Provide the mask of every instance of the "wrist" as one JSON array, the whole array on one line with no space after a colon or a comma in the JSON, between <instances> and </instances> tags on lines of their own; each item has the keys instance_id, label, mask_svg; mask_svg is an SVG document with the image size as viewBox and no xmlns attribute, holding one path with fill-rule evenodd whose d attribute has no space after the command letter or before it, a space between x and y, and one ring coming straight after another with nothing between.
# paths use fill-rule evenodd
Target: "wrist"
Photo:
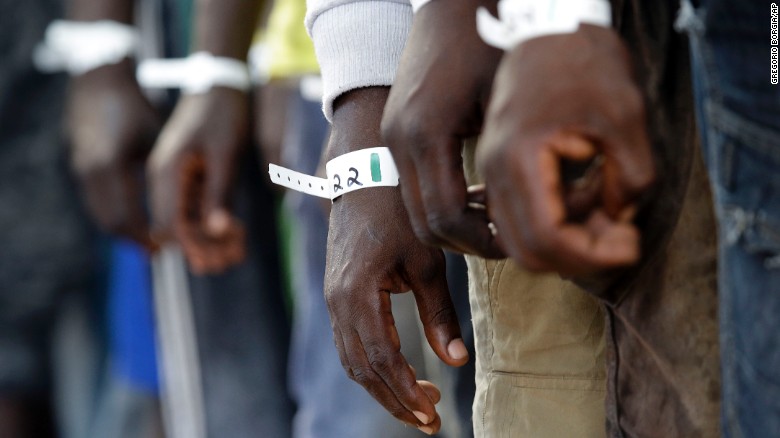
<instances>
[{"instance_id":1,"label":"wrist","mask_svg":"<svg viewBox=\"0 0 780 438\"><path fill-rule=\"evenodd\" d=\"M224 111L228 108L232 108L237 104L249 103L249 94L243 91L227 87L215 86L202 93L192 94L182 94L180 101L184 102L189 101L199 101L208 102L209 105L219 110Z\"/></svg>"},{"instance_id":2,"label":"wrist","mask_svg":"<svg viewBox=\"0 0 780 438\"><path fill-rule=\"evenodd\" d=\"M144 60L138 67L138 80L146 88L180 88L184 94L204 94L217 87L234 89L246 93L251 89L251 79L247 64L239 59L214 56L207 52L197 52L184 59L154 59Z\"/></svg>"},{"instance_id":3,"label":"wrist","mask_svg":"<svg viewBox=\"0 0 780 438\"><path fill-rule=\"evenodd\" d=\"M384 105L389 91L389 87L374 87L354 90L345 94L337 101L332 130L324 156L326 162L326 178L314 177L272 164L269 165L269 173L272 182L308 194L334 200L345 194L362 189L372 189L398 186L399 180L397 169L389 149L382 146L380 127Z\"/></svg>"},{"instance_id":4,"label":"wrist","mask_svg":"<svg viewBox=\"0 0 780 438\"><path fill-rule=\"evenodd\" d=\"M55 20L47 28L44 39L35 49L33 56L34 63L40 71L49 73L54 72L64 71L73 76L81 75L98 68L119 63L135 54L139 44L139 36L137 30L132 26L111 20L91 21L77 21Z\"/></svg>"},{"instance_id":5,"label":"wrist","mask_svg":"<svg viewBox=\"0 0 780 438\"><path fill-rule=\"evenodd\" d=\"M456 2L452 2L433 0L410 0L415 15L421 11L425 7L426 11L430 5L433 9L437 9L437 14L459 14L467 11L467 18L471 20L474 12L477 7L484 7L492 11L496 11L496 6L499 0L467 0Z\"/></svg>"},{"instance_id":6,"label":"wrist","mask_svg":"<svg viewBox=\"0 0 780 438\"><path fill-rule=\"evenodd\" d=\"M522 58L533 53L540 57L545 53L557 53L561 56L563 61L569 63L573 62L580 63L584 62L593 65L606 57L612 60L630 60L625 44L620 36L614 29L595 25L583 24L574 33L547 35L524 42L508 50L503 58L509 63L519 64L524 62ZM573 53L579 56L572 57Z\"/></svg>"},{"instance_id":7,"label":"wrist","mask_svg":"<svg viewBox=\"0 0 780 438\"><path fill-rule=\"evenodd\" d=\"M499 0L498 5L498 18L494 18L485 8L480 8L477 12L477 30L481 37L488 45L505 50L509 50L531 39L548 35L567 34L575 33L583 25L592 25L607 28L611 26L612 18L611 7L608 0Z\"/></svg>"},{"instance_id":8,"label":"wrist","mask_svg":"<svg viewBox=\"0 0 780 438\"><path fill-rule=\"evenodd\" d=\"M73 83L78 84L97 85L118 86L130 83L137 83L135 76L135 63L132 59L126 58L116 63L99 67L72 78Z\"/></svg>"},{"instance_id":9,"label":"wrist","mask_svg":"<svg viewBox=\"0 0 780 438\"><path fill-rule=\"evenodd\" d=\"M328 161L344 154L369 147L383 145L380 128L384 107L389 93L390 87L369 87L352 90L340 96L334 103L334 113L331 136L327 146L325 156Z\"/></svg>"},{"instance_id":10,"label":"wrist","mask_svg":"<svg viewBox=\"0 0 780 438\"><path fill-rule=\"evenodd\" d=\"M402 193L399 187L378 187L371 190L359 190L340 197L331 204L329 219L330 224L343 230L350 229L354 232L363 229L371 228L374 238L386 242L390 239L396 239L400 236L413 236L413 232L409 229L407 213L403 201Z\"/></svg>"}]
</instances>

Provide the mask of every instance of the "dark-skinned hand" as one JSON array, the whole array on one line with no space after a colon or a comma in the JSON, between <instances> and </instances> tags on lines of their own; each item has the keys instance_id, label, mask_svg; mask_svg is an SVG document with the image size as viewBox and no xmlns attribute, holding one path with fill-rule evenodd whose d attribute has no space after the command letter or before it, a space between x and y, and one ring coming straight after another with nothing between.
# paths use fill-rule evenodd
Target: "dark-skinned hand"
<instances>
[{"instance_id":1,"label":"dark-skinned hand","mask_svg":"<svg viewBox=\"0 0 780 438\"><path fill-rule=\"evenodd\" d=\"M287 125L287 117L288 109L296 88L287 81L275 80L254 88L252 97L253 115L253 132L254 142L258 145L263 169L267 168L269 163L279 164L284 166L289 164L282 162L282 152L285 129ZM277 185L269 183L273 189L280 192L284 191Z\"/></svg>"},{"instance_id":2,"label":"dark-skinned hand","mask_svg":"<svg viewBox=\"0 0 780 438\"><path fill-rule=\"evenodd\" d=\"M331 208L325 283L325 296L330 314L335 341L343 367L350 378L360 384L396 418L429 434L437 433L442 423L434 407L439 398L438 391L431 383L418 380L403 355L391 308L390 294L410 292L414 294L427 340L439 357L448 365L461 366L468 360L446 281L444 256L441 250L425 245L416 238L403 205L400 190L395 187L381 187L355 191L336 199ZM353 150L381 145L379 126L388 88L375 88L356 89L340 97L335 104L333 128L326 155L331 159Z\"/></svg>"},{"instance_id":3,"label":"dark-skinned hand","mask_svg":"<svg viewBox=\"0 0 780 438\"><path fill-rule=\"evenodd\" d=\"M464 139L478 135L481 131L485 107L501 52L483 43L476 31L476 10L479 5L495 10L496 1L478 0L466 0L455 2L431 2L415 14L414 21L390 95L382 124L383 137L391 149L401 177L403 198L415 233L423 242L460 252L477 254L488 258L499 258L504 255L487 227L488 220L484 210L468 209L467 190L462 165L461 151Z\"/></svg>"},{"instance_id":4,"label":"dark-skinned hand","mask_svg":"<svg viewBox=\"0 0 780 438\"><path fill-rule=\"evenodd\" d=\"M654 164L647 132L643 97L633 77L629 54L614 30L584 24L576 33L535 38L521 44L506 54L497 73L483 136L476 155L478 169L484 176L490 215L496 225L498 241L508 254L529 269L557 272L567 276L587 275L637 262L640 256L640 232L632 222L638 199L654 181ZM595 196L580 197L577 215L572 212L570 187L562 177L562 163L594 160L598 163Z\"/></svg>"},{"instance_id":5,"label":"dark-skinned hand","mask_svg":"<svg viewBox=\"0 0 780 438\"><path fill-rule=\"evenodd\" d=\"M159 138L148 163L149 184L152 202L153 230L156 238L162 241L175 239L181 246L193 272L200 274L218 273L242 261L245 255L245 228L228 208L235 174L238 154L249 143L249 101L246 93L226 88L216 87L204 94L183 96Z\"/></svg>"},{"instance_id":6,"label":"dark-skinned hand","mask_svg":"<svg viewBox=\"0 0 780 438\"><path fill-rule=\"evenodd\" d=\"M155 246L150 237L145 201L144 177L143 173L147 157L159 132L161 124L159 116L142 93L135 79L134 65L128 59L118 64L102 67L73 78L69 92L68 111L68 128L71 140L71 157L74 169L91 215L101 228L107 232L132 239L151 251Z\"/></svg>"}]
</instances>

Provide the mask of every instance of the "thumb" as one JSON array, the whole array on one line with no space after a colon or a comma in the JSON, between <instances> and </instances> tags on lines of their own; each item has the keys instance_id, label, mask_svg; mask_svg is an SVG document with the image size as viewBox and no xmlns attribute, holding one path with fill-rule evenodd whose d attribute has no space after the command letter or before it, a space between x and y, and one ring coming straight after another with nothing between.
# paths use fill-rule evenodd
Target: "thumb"
<instances>
[{"instance_id":1,"label":"thumb","mask_svg":"<svg viewBox=\"0 0 780 438\"><path fill-rule=\"evenodd\" d=\"M605 143L605 158L603 170L604 179L603 192L604 207L610 217L617 218L622 210L633 203L645 192L651 187L656 177L655 170L655 163L651 145L644 125L639 123L627 137L615 134L615 138L608 138Z\"/></svg>"},{"instance_id":2,"label":"thumb","mask_svg":"<svg viewBox=\"0 0 780 438\"><path fill-rule=\"evenodd\" d=\"M205 223L206 232L213 237L220 237L229 232L232 220L232 216L228 208L228 199L230 195L231 187L232 172L228 169L228 165L224 159L216 159L212 158L207 165L207 172L206 172L203 203L203 216Z\"/></svg>"},{"instance_id":3,"label":"thumb","mask_svg":"<svg viewBox=\"0 0 780 438\"><path fill-rule=\"evenodd\" d=\"M462 338L456 312L450 296L444 269L442 269L431 280L424 284L419 284L414 287L414 293L421 321L423 325L425 334L429 344L440 359L451 366L461 366L467 362L469 355Z\"/></svg>"},{"instance_id":4,"label":"thumb","mask_svg":"<svg viewBox=\"0 0 780 438\"><path fill-rule=\"evenodd\" d=\"M147 164L147 181L151 203L150 207L152 219L152 231L157 241L166 241L174 238L174 222L180 215L181 211L185 209L182 187L182 173L192 165L191 160L167 157L155 151Z\"/></svg>"}]
</instances>

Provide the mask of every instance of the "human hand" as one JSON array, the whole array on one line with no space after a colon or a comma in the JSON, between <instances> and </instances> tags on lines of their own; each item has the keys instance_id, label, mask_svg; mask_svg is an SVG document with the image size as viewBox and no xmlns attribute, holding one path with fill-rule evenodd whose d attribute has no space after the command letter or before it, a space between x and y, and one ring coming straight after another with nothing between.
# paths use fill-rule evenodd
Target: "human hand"
<instances>
[{"instance_id":1,"label":"human hand","mask_svg":"<svg viewBox=\"0 0 780 438\"><path fill-rule=\"evenodd\" d=\"M477 149L476 164L484 177L490 214L498 230L497 239L508 254L529 269L555 271L568 276L584 275L635 263L640 258L640 233L631 221L638 206L638 198L647 191L654 179L654 164L647 133L643 97L633 78L629 54L614 30L583 24L576 33L541 37L525 42L506 54L499 68L487 117L485 132ZM579 196L579 213L572 215L571 197L561 174L562 161L589 161L595 158L600 165L597 171L598 188L588 196Z\"/></svg>"},{"instance_id":2,"label":"human hand","mask_svg":"<svg viewBox=\"0 0 780 438\"><path fill-rule=\"evenodd\" d=\"M446 281L444 256L441 250L426 245L416 239L405 211L399 189L395 187L381 187L351 192L336 199L331 208L325 283L325 294L336 344L342 364L349 377L360 384L396 418L429 434L437 432L442 424L434 406L439 398L438 389L430 383L418 380L400 350L401 346L391 309L390 294L410 292L414 294L427 339L435 352L447 365L460 366L468 360ZM367 88L353 91L337 100L332 133L328 147L329 159L353 150L380 144L379 123L387 92L385 88Z\"/></svg>"},{"instance_id":3,"label":"human hand","mask_svg":"<svg viewBox=\"0 0 780 438\"><path fill-rule=\"evenodd\" d=\"M215 87L207 93L182 97L155 146L148 163L154 233L159 240L178 240L193 271L200 274L217 273L243 260L245 253L245 234L243 226L228 208L238 155L249 142L249 101L245 93L227 88Z\"/></svg>"},{"instance_id":4,"label":"human hand","mask_svg":"<svg viewBox=\"0 0 780 438\"><path fill-rule=\"evenodd\" d=\"M258 145L263 168L267 168L270 163L288 166L282 159L285 128L287 127L287 115L290 104L296 90L289 82L277 80L256 87L253 91L253 130L254 142ZM275 190L283 191L278 186L271 184Z\"/></svg>"},{"instance_id":5,"label":"human hand","mask_svg":"<svg viewBox=\"0 0 780 438\"><path fill-rule=\"evenodd\" d=\"M143 171L147 157L159 132L161 123L157 113L142 93L136 80L133 63L127 60L119 64L100 67L72 79L69 93L67 117L69 134L71 138L71 157L74 169L84 195L89 212L103 230L132 239L150 250L157 248L150 237L146 209Z\"/></svg>"},{"instance_id":6,"label":"human hand","mask_svg":"<svg viewBox=\"0 0 780 438\"><path fill-rule=\"evenodd\" d=\"M475 19L477 6L488 6L495 10L495 1L467 0L458 2L432 2L423 7L416 15L386 108L382 128L385 140L391 149L401 176L403 199L416 235L424 242L460 252L472 253L491 258L499 258L504 256L489 230L485 211L468 208L467 191L462 165L461 153L463 140L481 133L484 111L501 52L483 43L476 31Z\"/></svg>"}]
</instances>

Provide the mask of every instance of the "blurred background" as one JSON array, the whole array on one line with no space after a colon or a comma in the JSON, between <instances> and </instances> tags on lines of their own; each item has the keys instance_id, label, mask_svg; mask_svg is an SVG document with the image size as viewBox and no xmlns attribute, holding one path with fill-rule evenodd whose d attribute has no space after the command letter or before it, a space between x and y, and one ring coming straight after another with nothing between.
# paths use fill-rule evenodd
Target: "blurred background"
<instances>
[{"instance_id":1,"label":"blurred background","mask_svg":"<svg viewBox=\"0 0 780 438\"><path fill-rule=\"evenodd\" d=\"M242 0L0 0L0 245L0 437L393 437L422 436L393 419L360 387L346 378L334 347L323 293L328 207L317 199L271 187L265 171L270 161L311 175L316 172L329 129L321 111L318 66L304 26L305 0L250 1ZM192 243L184 232L153 239L151 185L177 181L177 162L149 176L150 157L173 156L199 156L197 178L206 181L222 165L231 178L222 192L241 250L221 262L208 259L213 242L194 231ZM473 363L457 370L444 368L423 341L411 295L393 297L404 352L421 377L434 381L442 390L443 437L471 437L470 411L474 392ZM144 62L186 58L210 38L249 66L251 89L181 93L174 81L143 82L135 72ZM465 269L462 258L448 254L452 292L473 358ZM192 223L206 223L197 204ZM232 144L223 157L215 145ZM200 243L208 250L199 258Z\"/></svg>"}]
</instances>

